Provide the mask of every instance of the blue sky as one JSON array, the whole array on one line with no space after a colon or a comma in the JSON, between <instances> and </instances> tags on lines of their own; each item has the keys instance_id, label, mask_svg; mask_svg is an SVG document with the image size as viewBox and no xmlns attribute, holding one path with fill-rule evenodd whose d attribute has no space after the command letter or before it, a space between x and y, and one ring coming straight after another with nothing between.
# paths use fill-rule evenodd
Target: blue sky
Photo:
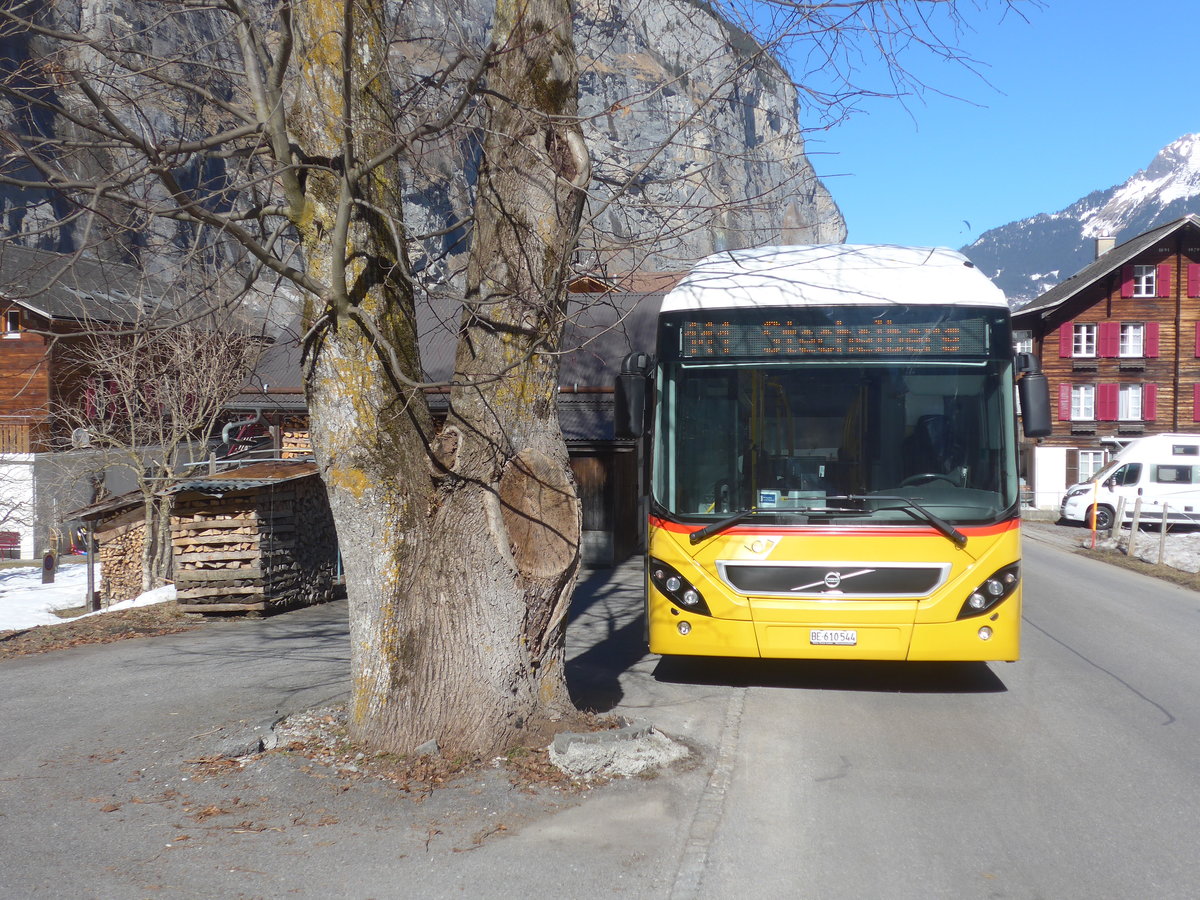
<instances>
[{"instance_id":1,"label":"blue sky","mask_svg":"<svg viewBox=\"0 0 1200 900\"><path fill-rule=\"evenodd\" d=\"M1196 48L1200 39L1200 3L1190 0L1049 0L1043 8L1025 6L1028 22L995 8L969 12L973 29L955 43L981 62L979 69L987 81L944 61L912 58L910 68L926 83L963 101L932 94L907 101L907 110L897 100L868 99L847 123L807 135L808 155L845 216L851 242L963 247L988 229L1041 212L1055 212L1092 191L1116 185L1149 164L1159 149L1184 134L1200 131Z\"/></svg>"}]
</instances>

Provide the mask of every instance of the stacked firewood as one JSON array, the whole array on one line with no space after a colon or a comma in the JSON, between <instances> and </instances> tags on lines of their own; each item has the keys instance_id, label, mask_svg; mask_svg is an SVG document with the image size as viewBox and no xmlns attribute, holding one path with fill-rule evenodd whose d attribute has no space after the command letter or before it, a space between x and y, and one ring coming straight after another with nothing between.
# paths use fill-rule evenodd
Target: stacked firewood
<instances>
[{"instance_id":1,"label":"stacked firewood","mask_svg":"<svg viewBox=\"0 0 1200 900\"><path fill-rule=\"evenodd\" d=\"M273 611L331 600L336 556L336 539L322 482L315 475L233 492L217 498L183 494L176 498L172 537L178 602L187 611L220 613Z\"/></svg>"},{"instance_id":2,"label":"stacked firewood","mask_svg":"<svg viewBox=\"0 0 1200 900\"><path fill-rule=\"evenodd\" d=\"M172 533L177 600L185 608L202 605L211 612L261 610L265 607L260 551L260 519L245 491L235 496L177 498Z\"/></svg>"},{"instance_id":3,"label":"stacked firewood","mask_svg":"<svg viewBox=\"0 0 1200 900\"><path fill-rule=\"evenodd\" d=\"M311 456L313 453L307 419L299 417L288 417L282 424L280 431L281 449L281 456L286 459Z\"/></svg>"},{"instance_id":4,"label":"stacked firewood","mask_svg":"<svg viewBox=\"0 0 1200 900\"><path fill-rule=\"evenodd\" d=\"M139 521L97 531L99 549L98 554L101 574L99 588L101 600L106 605L137 597L142 591L142 559L145 537L144 522Z\"/></svg>"}]
</instances>

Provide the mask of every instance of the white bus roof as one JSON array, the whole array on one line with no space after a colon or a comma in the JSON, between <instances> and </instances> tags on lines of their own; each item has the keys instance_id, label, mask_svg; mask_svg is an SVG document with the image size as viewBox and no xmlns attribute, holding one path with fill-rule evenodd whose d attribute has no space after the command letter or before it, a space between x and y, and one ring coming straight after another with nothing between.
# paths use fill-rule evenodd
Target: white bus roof
<instances>
[{"instance_id":1,"label":"white bus roof","mask_svg":"<svg viewBox=\"0 0 1200 900\"><path fill-rule=\"evenodd\" d=\"M830 244L781 246L722 252L701 260L663 300L662 312L733 308L850 305L924 305L943 304L996 307L1007 307L1005 295L964 256L948 248L922 248L891 245Z\"/></svg>"}]
</instances>

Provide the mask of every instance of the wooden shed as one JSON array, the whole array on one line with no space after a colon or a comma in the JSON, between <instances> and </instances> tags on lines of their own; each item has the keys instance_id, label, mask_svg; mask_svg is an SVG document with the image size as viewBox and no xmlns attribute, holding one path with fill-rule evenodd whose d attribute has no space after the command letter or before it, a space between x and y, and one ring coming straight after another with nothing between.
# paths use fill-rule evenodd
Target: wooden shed
<instances>
[{"instance_id":1,"label":"wooden shed","mask_svg":"<svg viewBox=\"0 0 1200 900\"><path fill-rule=\"evenodd\" d=\"M169 489L174 496L172 523L173 562L178 604L183 611L204 613L273 612L332 600L339 561L336 538L325 489L311 461L266 461L188 480Z\"/></svg>"},{"instance_id":2,"label":"wooden shed","mask_svg":"<svg viewBox=\"0 0 1200 900\"><path fill-rule=\"evenodd\" d=\"M146 535L144 500L140 493L133 492L106 499L69 514L69 519L82 521L92 526L92 534L98 549L94 558L100 565L101 578L96 590L97 598L104 606L137 597L142 591L142 558Z\"/></svg>"}]
</instances>

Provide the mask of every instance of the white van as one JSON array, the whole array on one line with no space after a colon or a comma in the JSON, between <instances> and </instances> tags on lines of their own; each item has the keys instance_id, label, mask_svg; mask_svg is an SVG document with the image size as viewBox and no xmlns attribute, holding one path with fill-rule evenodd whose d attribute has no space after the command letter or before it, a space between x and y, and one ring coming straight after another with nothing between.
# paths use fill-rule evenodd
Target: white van
<instances>
[{"instance_id":1,"label":"white van","mask_svg":"<svg viewBox=\"0 0 1200 900\"><path fill-rule=\"evenodd\" d=\"M1137 499L1141 499L1140 521L1153 524L1162 522L1165 507L1168 524L1200 524L1200 434L1159 434L1133 440L1090 480L1072 486L1065 495L1060 510L1062 519L1090 525L1090 512L1094 503L1096 511L1096 528L1101 531L1111 528L1120 500L1124 498L1125 521L1131 521Z\"/></svg>"}]
</instances>

